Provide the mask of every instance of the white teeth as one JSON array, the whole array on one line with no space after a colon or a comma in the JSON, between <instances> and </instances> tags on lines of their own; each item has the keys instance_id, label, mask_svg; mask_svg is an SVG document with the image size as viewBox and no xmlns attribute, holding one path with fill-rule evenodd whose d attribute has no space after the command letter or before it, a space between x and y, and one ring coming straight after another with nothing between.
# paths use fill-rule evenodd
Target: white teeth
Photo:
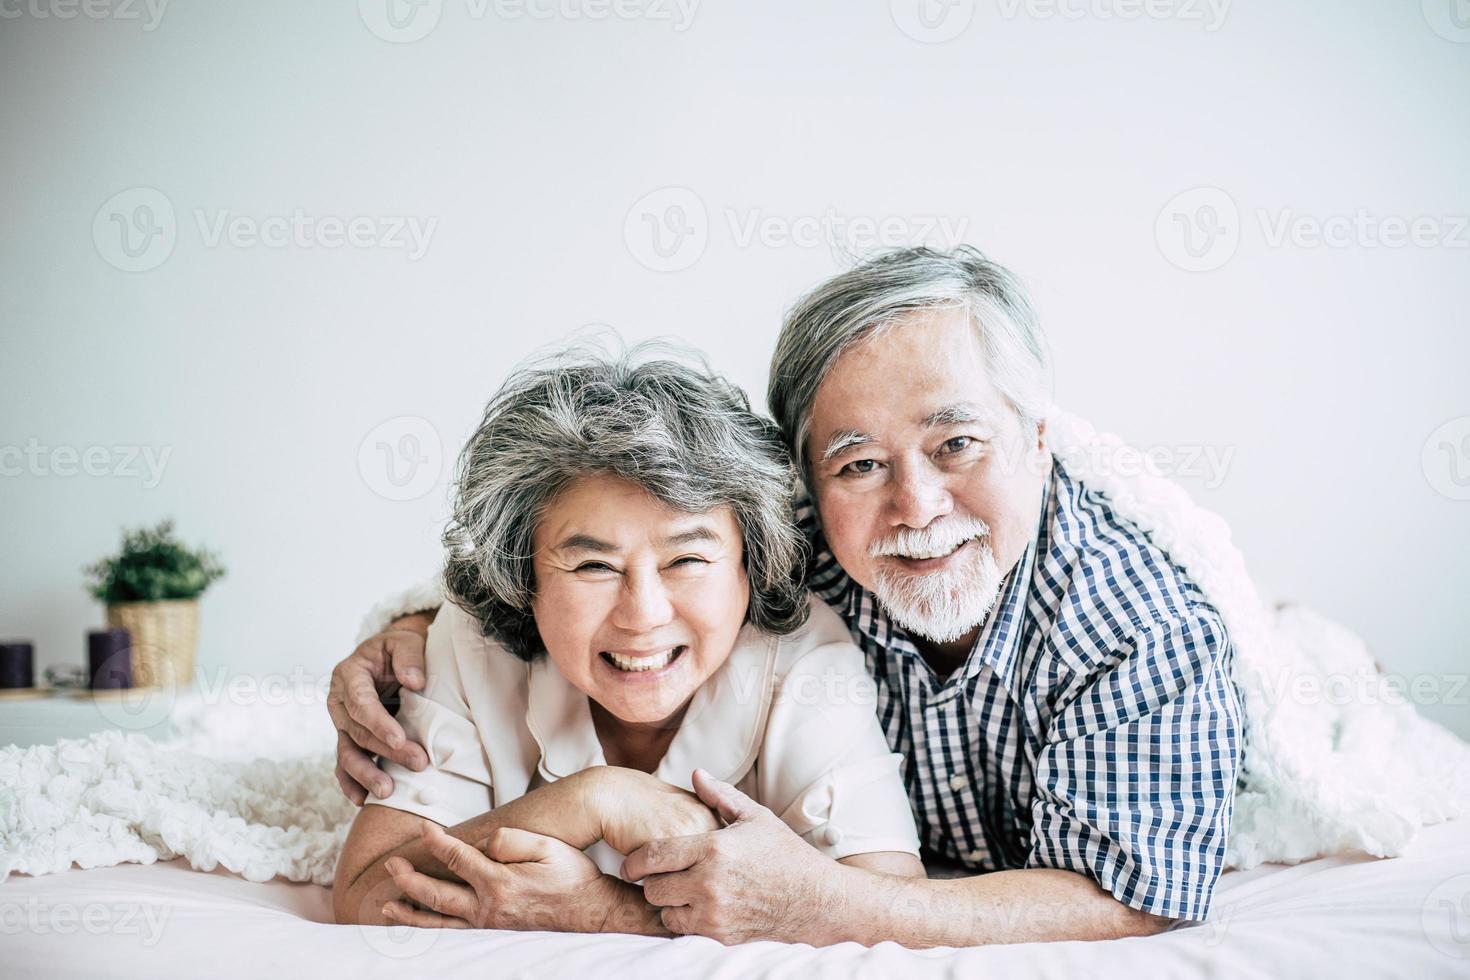
<instances>
[{"instance_id":1,"label":"white teeth","mask_svg":"<svg viewBox=\"0 0 1470 980\"><path fill-rule=\"evenodd\" d=\"M948 556L958 550L961 546L968 542L961 542L945 550L912 553L899 555L899 557L911 560L924 560Z\"/></svg>"},{"instance_id":2,"label":"white teeth","mask_svg":"<svg viewBox=\"0 0 1470 980\"><path fill-rule=\"evenodd\" d=\"M624 671L637 672L660 669L668 665L673 659L679 647L674 647L656 654L636 657L630 657L614 652L608 652L607 656L617 668Z\"/></svg>"}]
</instances>

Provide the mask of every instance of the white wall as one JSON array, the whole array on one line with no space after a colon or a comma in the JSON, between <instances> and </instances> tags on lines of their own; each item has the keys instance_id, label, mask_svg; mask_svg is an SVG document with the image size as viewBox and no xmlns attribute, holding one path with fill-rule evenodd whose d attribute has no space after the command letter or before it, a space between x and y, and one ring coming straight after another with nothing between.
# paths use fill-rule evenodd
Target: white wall
<instances>
[{"instance_id":1,"label":"white wall","mask_svg":"<svg viewBox=\"0 0 1470 980\"><path fill-rule=\"evenodd\" d=\"M221 549L232 572L204 601L203 666L320 673L348 651L360 612L381 593L434 567L451 458L507 367L542 343L590 321L613 324L631 338L677 333L759 396L782 308L840 264L832 249L770 237L825 215L898 220L909 237L937 217L1032 282L1057 354L1057 400L1142 445L1232 453L1223 477L1186 480L1227 519L1267 593L1315 605L1363 633L1388 671L1429 678L1428 713L1470 736L1467 584L1470 502L1454 499L1470 469L1469 233L1452 219L1470 214L1470 39L1436 2L1233 3L1151 1L1168 18L1105 18L1111 3L1073 0L1062 17L1040 0L925 1L954 17L926 35L908 1L698 3L688 24L672 1L619 0L642 18L528 17L524 3L444 0L434 29L412 44L384 40L383 3L177 2L155 24L142 4L64 19L66 0L6 0L0 20L0 447L12 447L0 485L0 634L35 638L42 663L82 661L82 632L102 615L82 589L79 568L116 544L119 527L175 514L185 537ZM438 221L421 258L393 248L209 244L220 212L254 221L299 210L313 218ZM410 502L385 500L382 463L359 468L359 447L376 425L405 415L425 418L442 441L443 477ZM1221 190L1239 214L1199 272L1184 271L1170 199L1197 186ZM1343 248L1272 240L1283 210L1311 225L1339 215L1427 219L1420 244L1388 248L1363 229ZM130 273L111 217L152 201L159 223L172 207L177 240L164 261L159 238ZM59 447L107 447L93 467L120 466L113 446L169 451L162 478L70 475ZM658 273L637 201L668 187L642 210L683 202L698 234ZM750 220L769 220L765 242L741 237ZM38 468L14 453L34 445Z\"/></svg>"}]
</instances>

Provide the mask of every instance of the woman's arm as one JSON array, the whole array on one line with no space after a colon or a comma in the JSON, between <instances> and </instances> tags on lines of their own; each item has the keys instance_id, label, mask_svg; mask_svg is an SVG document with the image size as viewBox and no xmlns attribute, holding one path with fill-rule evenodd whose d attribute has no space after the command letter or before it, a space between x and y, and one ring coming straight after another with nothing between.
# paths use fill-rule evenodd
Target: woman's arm
<instances>
[{"instance_id":1,"label":"woman's arm","mask_svg":"<svg viewBox=\"0 0 1470 980\"><path fill-rule=\"evenodd\" d=\"M473 846L491 836L500 827L514 828L556 838L581 851L602 838L624 854L655 838L706 832L719 826L716 817L697 797L644 773L612 767L595 767L539 788L507 804L446 829L450 835ZM450 881L456 876L430 853L419 836L429 819L385 806L369 805L356 818L337 868L333 890L334 913L339 923L388 924L381 911L386 902L403 897L385 866L388 857L401 857L421 873ZM641 904L641 896L622 889L621 900Z\"/></svg>"},{"instance_id":2,"label":"woman's arm","mask_svg":"<svg viewBox=\"0 0 1470 980\"><path fill-rule=\"evenodd\" d=\"M429 819L387 806L369 804L356 817L336 870L333 892L335 914L339 923L387 924L380 911L385 902L399 896L383 864L389 857L400 856L425 874L450 880L455 876L429 853L419 838ZM589 804L599 781L595 768L543 786L501 807L486 812L447 829L449 835L473 845L491 835L498 827L513 827L555 837L580 850L586 848L601 836L599 807Z\"/></svg>"},{"instance_id":3,"label":"woman's arm","mask_svg":"<svg viewBox=\"0 0 1470 980\"><path fill-rule=\"evenodd\" d=\"M838 863L850 867L906 878L927 878L927 873L920 859L916 855L906 852L886 851L857 854L840 859Z\"/></svg>"}]
</instances>

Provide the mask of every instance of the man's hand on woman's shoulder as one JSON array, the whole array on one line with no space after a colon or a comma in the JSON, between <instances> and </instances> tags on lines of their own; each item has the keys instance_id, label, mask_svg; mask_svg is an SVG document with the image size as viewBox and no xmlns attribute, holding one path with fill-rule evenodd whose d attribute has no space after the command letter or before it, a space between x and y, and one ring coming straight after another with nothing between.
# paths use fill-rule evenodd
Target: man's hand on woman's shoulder
<instances>
[{"instance_id":1,"label":"man's hand on woman's shoulder","mask_svg":"<svg viewBox=\"0 0 1470 980\"><path fill-rule=\"evenodd\" d=\"M378 768L373 756L384 756L417 772L427 767L429 757L422 746L407 739L402 728L383 703L395 697L401 686L418 692L425 684L425 648L427 633L434 614L430 612L401 617L382 632L364 641L333 669L327 707L338 736L336 776L343 792L359 806L365 804L369 791L381 800L392 793L392 780Z\"/></svg>"}]
</instances>

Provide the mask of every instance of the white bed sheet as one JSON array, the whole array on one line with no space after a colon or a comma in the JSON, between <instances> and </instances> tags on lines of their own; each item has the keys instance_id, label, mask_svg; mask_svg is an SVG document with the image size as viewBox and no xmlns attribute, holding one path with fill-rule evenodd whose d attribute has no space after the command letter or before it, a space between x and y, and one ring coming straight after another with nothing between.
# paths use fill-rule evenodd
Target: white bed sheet
<instances>
[{"instance_id":1,"label":"white bed sheet","mask_svg":"<svg viewBox=\"0 0 1470 980\"><path fill-rule=\"evenodd\" d=\"M764 975L815 980L827 977L1029 976L1066 978L1191 976L1470 977L1470 820L1426 828L1407 854L1393 860L1341 855L1296 866L1267 865L1223 876L1211 922L1148 938L1099 943L1032 944L956 950L909 951L889 942L868 950L852 943L825 949L760 942L730 949L694 936L672 941L632 937L342 926L331 925L328 889L281 880L255 884L222 871L202 874L182 861L81 870L40 877L14 876L0 886L0 975L25 978L187 977L464 977L565 976L744 977Z\"/></svg>"}]
</instances>

